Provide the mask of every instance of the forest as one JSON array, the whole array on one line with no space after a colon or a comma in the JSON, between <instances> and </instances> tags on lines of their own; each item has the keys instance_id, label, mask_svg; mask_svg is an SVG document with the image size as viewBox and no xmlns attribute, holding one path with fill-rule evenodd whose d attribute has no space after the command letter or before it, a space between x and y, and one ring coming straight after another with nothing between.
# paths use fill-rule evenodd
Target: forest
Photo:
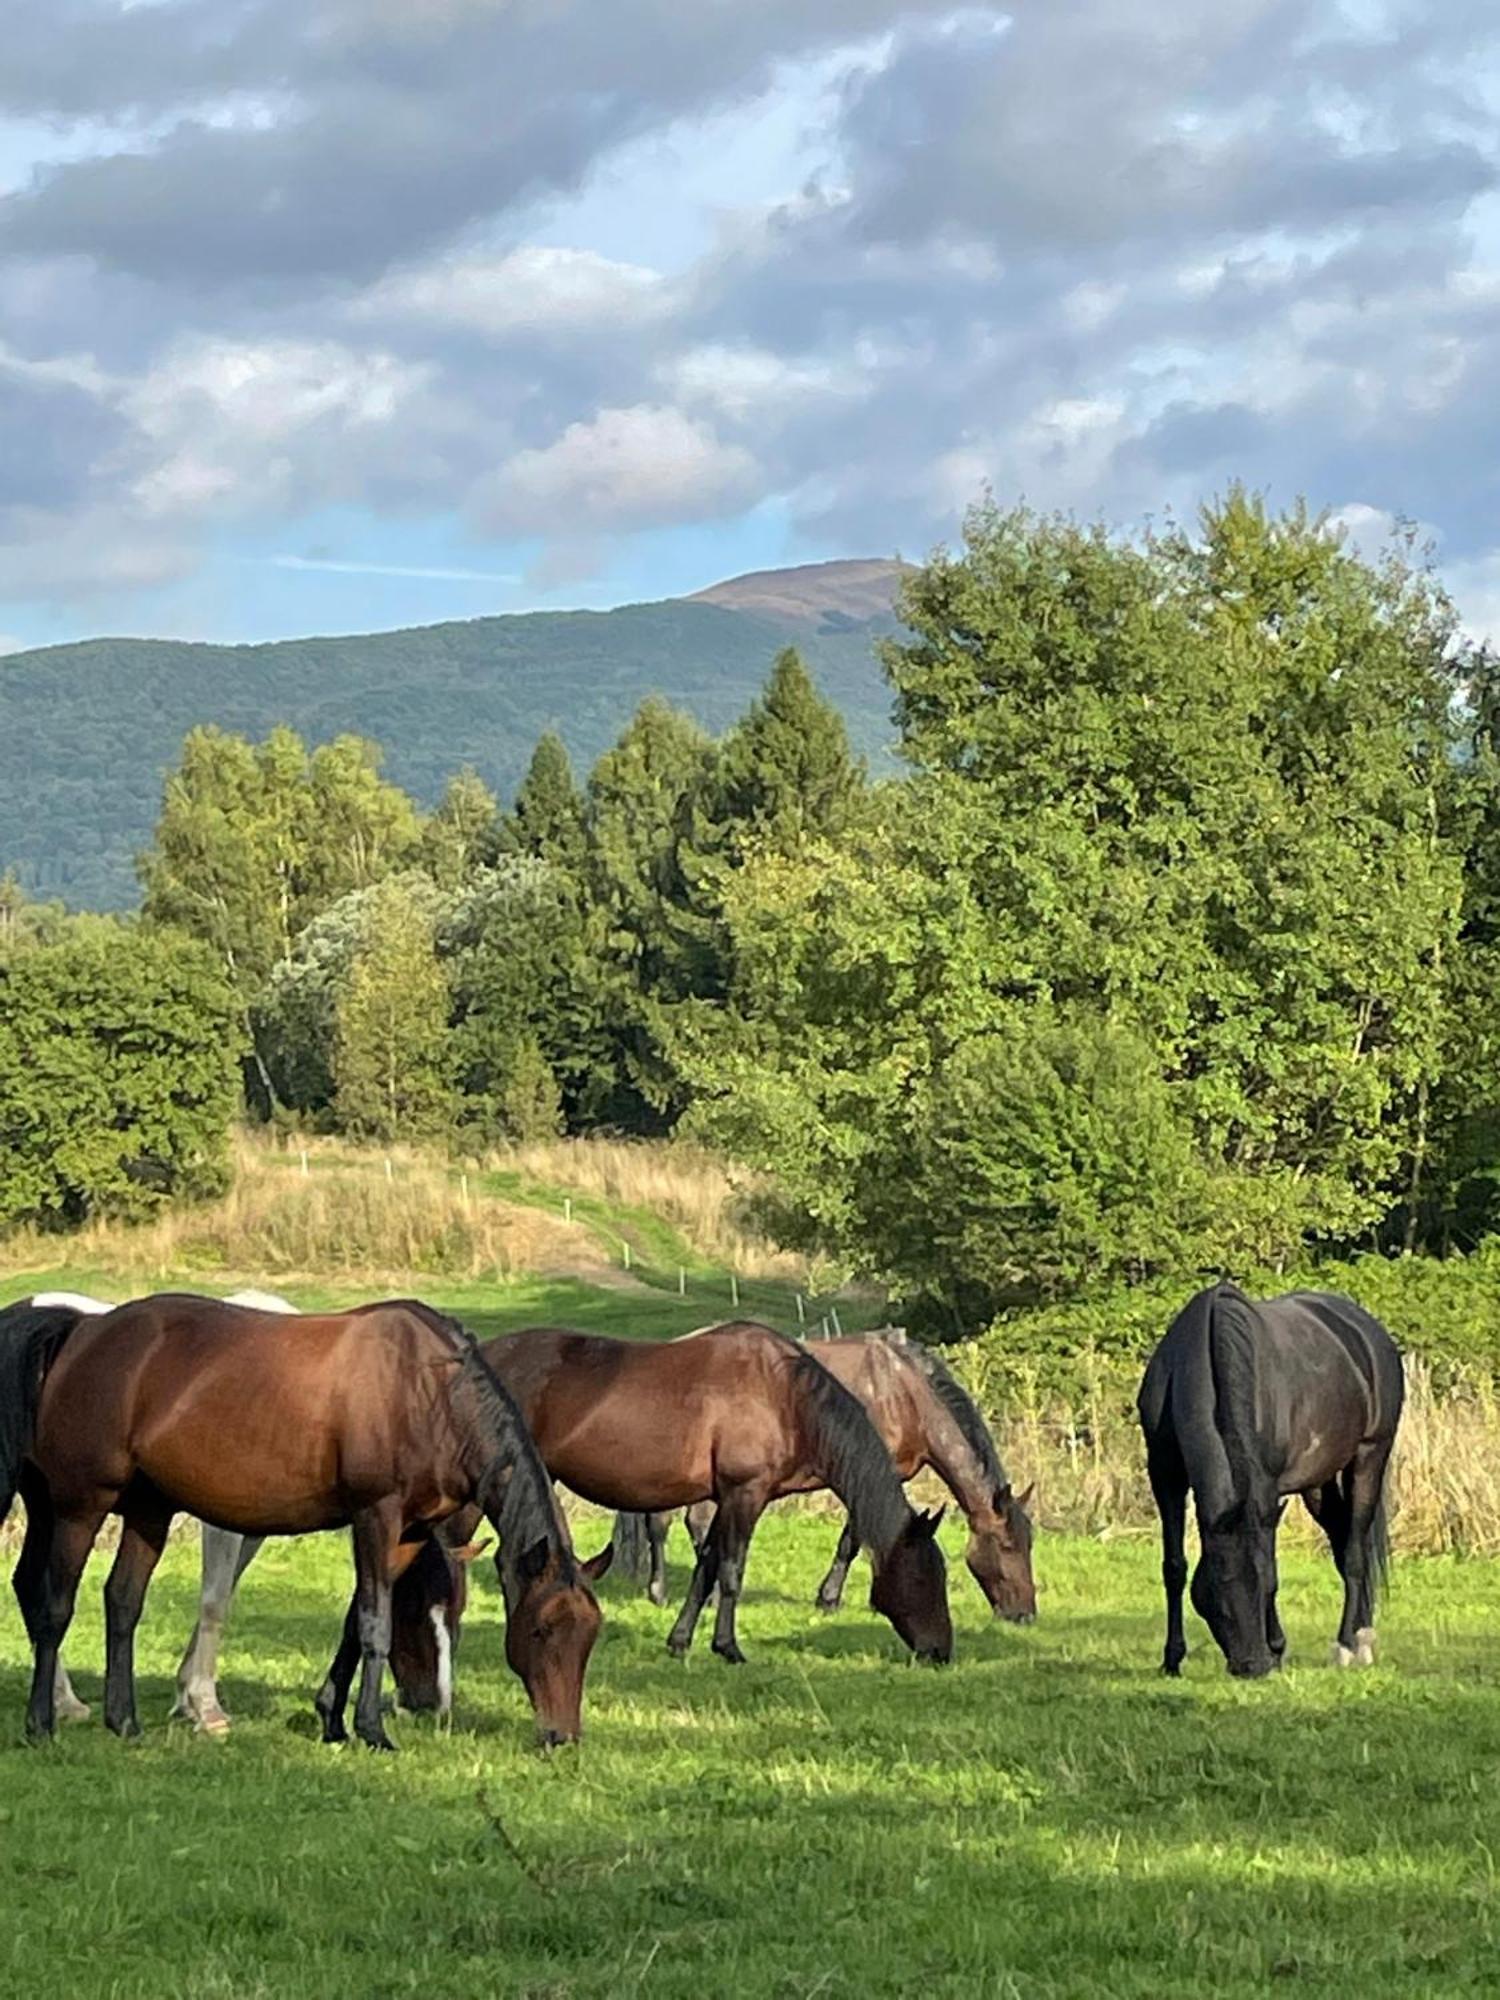
<instances>
[{"instance_id":1,"label":"forest","mask_svg":"<svg viewBox=\"0 0 1500 2000\"><path fill-rule=\"evenodd\" d=\"M914 1329L957 1339L1019 1304L1038 1309L1212 1271L1280 1272L1364 1252L1443 1258L1479 1248L1497 1226L1500 993L1500 679L1409 537L1367 557L1304 509L1278 514L1236 489L1192 524L1129 540L1098 526L987 506L902 586L900 634L880 642L902 758L899 776L872 776L794 649L781 652L750 709L716 738L662 698L647 698L582 777L548 731L508 800L459 768L430 812L383 775L381 747L350 735L311 746L285 726L257 741L210 726L191 731L167 780L131 916L73 913L0 886L0 1226L139 1214L222 1187L237 1117L379 1141L422 1139L464 1150L557 1134L683 1135L753 1170L762 1224L780 1239L884 1284Z\"/></svg>"}]
</instances>

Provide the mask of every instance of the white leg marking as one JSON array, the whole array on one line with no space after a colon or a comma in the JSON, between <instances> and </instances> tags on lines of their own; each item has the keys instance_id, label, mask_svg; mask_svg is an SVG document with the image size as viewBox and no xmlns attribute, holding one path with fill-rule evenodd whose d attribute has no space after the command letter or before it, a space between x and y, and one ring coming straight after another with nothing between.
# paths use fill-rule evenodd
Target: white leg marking
<instances>
[{"instance_id":1,"label":"white leg marking","mask_svg":"<svg viewBox=\"0 0 1500 2000\"><path fill-rule=\"evenodd\" d=\"M438 1714L440 1722L451 1718L453 1691L451 1640L443 1606L433 1605L428 1612L434 1631L437 1657Z\"/></svg>"},{"instance_id":2,"label":"white leg marking","mask_svg":"<svg viewBox=\"0 0 1500 2000\"><path fill-rule=\"evenodd\" d=\"M1375 1632L1373 1627L1362 1627L1357 1630L1354 1657L1355 1665L1368 1666L1375 1664Z\"/></svg>"},{"instance_id":3,"label":"white leg marking","mask_svg":"<svg viewBox=\"0 0 1500 2000\"><path fill-rule=\"evenodd\" d=\"M1349 1667L1355 1663L1355 1653L1343 1646L1339 1641L1335 1640L1332 1644L1330 1652L1330 1664L1336 1667L1343 1668Z\"/></svg>"}]
</instances>

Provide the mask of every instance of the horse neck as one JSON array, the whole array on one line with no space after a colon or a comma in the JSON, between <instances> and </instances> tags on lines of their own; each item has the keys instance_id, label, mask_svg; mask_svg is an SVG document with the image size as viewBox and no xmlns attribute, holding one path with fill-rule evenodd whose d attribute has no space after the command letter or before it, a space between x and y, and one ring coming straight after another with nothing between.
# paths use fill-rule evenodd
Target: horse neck
<instances>
[{"instance_id":1,"label":"horse neck","mask_svg":"<svg viewBox=\"0 0 1500 2000\"><path fill-rule=\"evenodd\" d=\"M566 1551L567 1545L551 1482L532 1438L509 1391L475 1354L465 1354L451 1403L465 1468L476 1499L500 1538L500 1561L505 1568L542 1538L553 1552Z\"/></svg>"},{"instance_id":2,"label":"horse neck","mask_svg":"<svg viewBox=\"0 0 1500 2000\"><path fill-rule=\"evenodd\" d=\"M808 1353L795 1354L793 1380L801 1389L801 1415L810 1457L823 1480L847 1508L856 1536L879 1560L887 1554L911 1520L913 1513L888 1450L860 1401Z\"/></svg>"},{"instance_id":3,"label":"horse neck","mask_svg":"<svg viewBox=\"0 0 1500 2000\"><path fill-rule=\"evenodd\" d=\"M903 1357L906 1382L917 1411L927 1461L950 1491L972 1528L992 1526L996 1523L995 1494L1005 1482L1004 1470L992 1447L987 1459L941 1396L932 1379L913 1358ZM974 1407L973 1424L982 1427L984 1422Z\"/></svg>"}]
</instances>

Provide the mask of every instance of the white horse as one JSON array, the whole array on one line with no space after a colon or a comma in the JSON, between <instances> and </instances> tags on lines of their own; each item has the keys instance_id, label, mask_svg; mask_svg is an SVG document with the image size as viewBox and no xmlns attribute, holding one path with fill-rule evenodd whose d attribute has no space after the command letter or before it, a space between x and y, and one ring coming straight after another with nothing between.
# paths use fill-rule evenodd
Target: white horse
<instances>
[{"instance_id":1,"label":"white horse","mask_svg":"<svg viewBox=\"0 0 1500 2000\"><path fill-rule=\"evenodd\" d=\"M247 1537L205 1524L201 1524L202 1561L199 1616L178 1672L174 1717L192 1720L199 1730L212 1734L226 1733L231 1723L218 1701L216 1685L217 1661L229 1604L240 1576L262 1546L264 1537ZM90 1707L79 1699L59 1658L55 1684L56 1714L64 1720L87 1720ZM113 1310L112 1304L65 1291L34 1294L32 1305L61 1307L87 1314L100 1314ZM297 1309L280 1296L251 1288L229 1296L226 1302L265 1312L295 1314ZM443 1677L444 1691L451 1702L451 1673Z\"/></svg>"}]
</instances>

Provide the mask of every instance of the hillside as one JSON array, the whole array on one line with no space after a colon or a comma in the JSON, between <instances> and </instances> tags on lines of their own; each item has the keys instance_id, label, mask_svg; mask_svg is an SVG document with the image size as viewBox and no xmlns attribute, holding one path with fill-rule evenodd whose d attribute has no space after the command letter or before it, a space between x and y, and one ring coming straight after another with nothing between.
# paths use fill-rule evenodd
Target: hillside
<instances>
[{"instance_id":1,"label":"hillside","mask_svg":"<svg viewBox=\"0 0 1500 2000\"><path fill-rule=\"evenodd\" d=\"M608 746L642 697L657 691L719 731L753 700L779 647L794 642L848 720L857 747L878 758L890 741L889 695L871 645L895 627L889 610L897 564L848 563L771 572L718 586L696 598L629 606L607 612L549 612L492 617L384 633L236 646L109 638L15 654L0 660L0 869L14 864L30 892L90 908L124 908L137 896L132 858L150 838L163 778L187 729L209 721L256 737L283 721L314 742L353 730L385 746L388 774L426 804L434 803L450 773L469 763L505 798L514 790L540 732L556 726L582 768Z\"/></svg>"}]
</instances>

